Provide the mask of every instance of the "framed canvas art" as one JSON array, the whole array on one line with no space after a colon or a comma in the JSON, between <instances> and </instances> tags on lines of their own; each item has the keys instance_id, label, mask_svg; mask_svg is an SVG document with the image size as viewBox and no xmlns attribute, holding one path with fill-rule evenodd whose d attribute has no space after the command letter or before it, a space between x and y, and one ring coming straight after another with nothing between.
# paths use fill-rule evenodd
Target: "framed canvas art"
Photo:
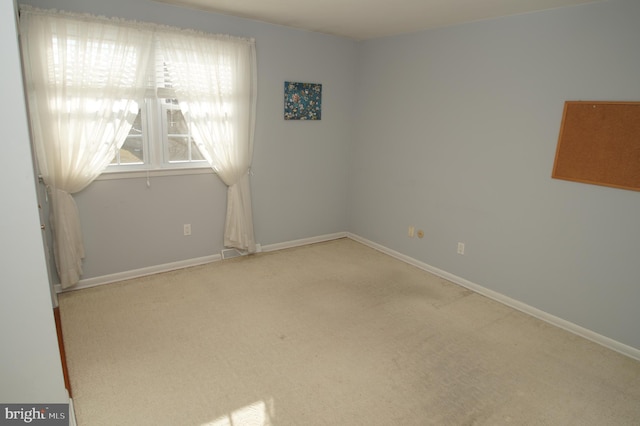
<instances>
[{"instance_id":1,"label":"framed canvas art","mask_svg":"<svg viewBox=\"0 0 640 426\"><path fill-rule=\"evenodd\" d=\"M322 84L294 82L284 82L284 120L321 120L322 106Z\"/></svg>"}]
</instances>

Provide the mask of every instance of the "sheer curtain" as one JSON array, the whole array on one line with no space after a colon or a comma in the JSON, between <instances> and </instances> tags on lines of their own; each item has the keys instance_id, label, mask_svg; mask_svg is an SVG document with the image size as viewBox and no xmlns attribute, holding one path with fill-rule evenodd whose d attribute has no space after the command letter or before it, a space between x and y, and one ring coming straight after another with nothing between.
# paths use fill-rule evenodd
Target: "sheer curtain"
<instances>
[{"instance_id":1,"label":"sheer curtain","mask_svg":"<svg viewBox=\"0 0 640 426\"><path fill-rule=\"evenodd\" d=\"M147 67L151 49L153 32L114 20L44 10L23 6L21 10L20 29L30 117L38 167L50 194L54 255L62 287L66 288L77 283L82 273L82 262L84 251L78 210L71 194L82 190L97 177L112 160L122 145L138 113L138 102L144 98L147 80Z\"/></svg>"},{"instance_id":2,"label":"sheer curtain","mask_svg":"<svg viewBox=\"0 0 640 426\"><path fill-rule=\"evenodd\" d=\"M256 248L253 227L249 174L252 161L256 102L256 53L254 40L184 31L163 31L157 35L159 44L169 75L183 114L190 127L191 132L198 147L213 169L228 187L227 198L227 212L223 245L255 253Z\"/></svg>"}]
</instances>

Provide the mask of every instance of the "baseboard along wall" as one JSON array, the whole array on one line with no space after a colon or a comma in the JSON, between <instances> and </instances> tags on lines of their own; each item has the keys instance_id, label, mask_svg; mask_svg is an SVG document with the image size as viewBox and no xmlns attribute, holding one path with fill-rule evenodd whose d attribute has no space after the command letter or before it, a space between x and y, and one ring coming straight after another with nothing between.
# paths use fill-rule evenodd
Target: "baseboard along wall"
<instances>
[{"instance_id":1,"label":"baseboard along wall","mask_svg":"<svg viewBox=\"0 0 640 426\"><path fill-rule=\"evenodd\" d=\"M74 291L131 279L170 271L209 263L222 260L228 258L236 257L236 255L227 255L227 251L241 254L234 249L225 249L219 254L190 259L126 271L85 279L81 279L78 284L70 288L63 289L60 283L54 285L54 290L56 294L70 291ZM347 232L329 234L262 246L263 245L257 244L257 252L264 252L280 250L290 248L347 237Z\"/></svg>"}]
</instances>

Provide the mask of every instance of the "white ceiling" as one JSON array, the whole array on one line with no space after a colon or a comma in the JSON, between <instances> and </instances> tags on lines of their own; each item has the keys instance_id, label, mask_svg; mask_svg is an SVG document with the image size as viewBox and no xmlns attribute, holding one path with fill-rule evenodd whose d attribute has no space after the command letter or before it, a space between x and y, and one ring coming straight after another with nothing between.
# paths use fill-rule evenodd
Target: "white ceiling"
<instances>
[{"instance_id":1,"label":"white ceiling","mask_svg":"<svg viewBox=\"0 0 640 426\"><path fill-rule=\"evenodd\" d=\"M357 40L361 40L414 32L434 28L481 20L593 2L602 0L156 0L162 2L199 9L312 31L343 36Z\"/></svg>"}]
</instances>

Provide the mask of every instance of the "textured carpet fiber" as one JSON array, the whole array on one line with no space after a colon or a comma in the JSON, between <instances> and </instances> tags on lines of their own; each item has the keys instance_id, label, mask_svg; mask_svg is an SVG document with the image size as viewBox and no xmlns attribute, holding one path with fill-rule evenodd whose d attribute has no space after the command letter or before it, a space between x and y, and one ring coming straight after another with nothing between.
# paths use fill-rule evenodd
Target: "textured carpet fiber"
<instances>
[{"instance_id":1,"label":"textured carpet fiber","mask_svg":"<svg viewBox=\"0 0 640 426\"><path fill-rule=\"evenodd\" d=\"M60 295L60 310L77 417L79 426L108 425L208 425L261 426L368 425L640 425L640 363L502 305L351 240L343 239L286 250L259 254L68 293Z\"/></svg>"}]
</instances>

